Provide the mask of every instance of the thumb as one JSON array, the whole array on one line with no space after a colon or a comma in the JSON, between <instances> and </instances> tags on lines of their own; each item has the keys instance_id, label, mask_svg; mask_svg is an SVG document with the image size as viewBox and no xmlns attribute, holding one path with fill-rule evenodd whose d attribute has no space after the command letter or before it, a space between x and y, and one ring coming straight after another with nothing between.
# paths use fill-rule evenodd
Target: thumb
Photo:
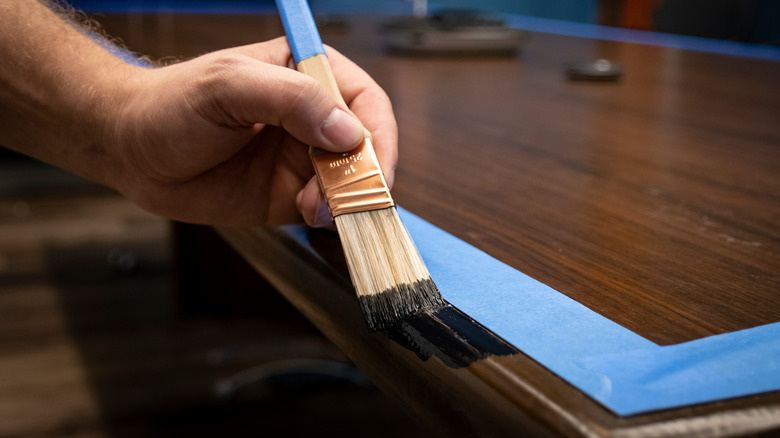
<instances>
[{"instance_id":1,"label":"thumb","mask_svg":"<svg viewBox=\"0 0 780 438\"><path fill-rule=\"evenodd\" d=\"M221 87L213 96L219 107L232 119L247 125L258 123L269 124L281 127L302 142L334 152L344 152L353 149L364 139L364 129L361 123L346 106L328 93L316 80L292 69L265 63L248 57L238 56L230 63L233 70L227 78L223 76L220 82Z\"/></svg>"},{"instance_id":2,"label":"thumb","mask_svg":"<svg viewBox=\"0 0 780 438\"><path fill-rule=\"evenodd\" d=\"M327 146L320 146L334 152L348 151L355 148L364 140L365 134L365 130L360 121L353 115L349 114L339 107L332 109L320 126L320 134L331 143ZM295 137L295 132L291 132ZM313 143L308 144L313 145Z\"/></svg>"}]
</instances>

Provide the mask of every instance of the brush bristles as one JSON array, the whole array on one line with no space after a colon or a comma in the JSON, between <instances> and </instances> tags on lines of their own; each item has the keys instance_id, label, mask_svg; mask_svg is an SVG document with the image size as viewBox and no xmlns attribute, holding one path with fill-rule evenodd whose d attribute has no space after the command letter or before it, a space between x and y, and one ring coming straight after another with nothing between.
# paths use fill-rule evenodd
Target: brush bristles
<instances>
[{"instance_id":1,"label":"brush bristles","mask_svg":"<svg viewBox=\"0 0 780 438\"><path fill-rule=\"evenodd\" d=\"M406 317L422 310L433 309L443 306L444 302L428 271L407 231L401 221L395 207L340 215L335 218L353 284L370 330L375 331L384 329L397 323Z\"/></svg>"}]
</instances>

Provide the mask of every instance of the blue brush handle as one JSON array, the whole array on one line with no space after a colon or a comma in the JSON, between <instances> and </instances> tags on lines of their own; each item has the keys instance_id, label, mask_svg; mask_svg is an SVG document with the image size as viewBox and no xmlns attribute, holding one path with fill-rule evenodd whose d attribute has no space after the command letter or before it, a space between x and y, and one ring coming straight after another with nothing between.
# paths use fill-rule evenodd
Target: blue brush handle
<instances>
[{"instance_id":1,"label":"blue brush handle","mask_svg":"<svg viewBox=\"0 0 780 438\"><path fill-rule=\"evenodd\" d=\"M280 14L291 51L296 64L305 59L320 54L325 54L324 48L310 9L306 0L276 0L277 8Z\"/></svg>"}]
</instances>

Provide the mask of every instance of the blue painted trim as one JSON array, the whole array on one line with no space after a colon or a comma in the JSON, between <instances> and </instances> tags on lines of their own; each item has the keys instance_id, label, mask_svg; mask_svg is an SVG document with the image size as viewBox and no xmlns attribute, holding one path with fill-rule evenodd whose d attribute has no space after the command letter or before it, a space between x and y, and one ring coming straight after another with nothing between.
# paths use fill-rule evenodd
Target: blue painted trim
<instances>
[{"instance_id":1,"label":"blue painted trim","mask_svg":"<svg viewBox=\"0 0 780 438\"><path fill-rule=\"evenodd\" d=\"M277 7L282 20L283 26L296 64L310 57L320 54L325 54L324 48L312 14L308 4L306 0L276 0Z\"/></svg>"}]
</instances>

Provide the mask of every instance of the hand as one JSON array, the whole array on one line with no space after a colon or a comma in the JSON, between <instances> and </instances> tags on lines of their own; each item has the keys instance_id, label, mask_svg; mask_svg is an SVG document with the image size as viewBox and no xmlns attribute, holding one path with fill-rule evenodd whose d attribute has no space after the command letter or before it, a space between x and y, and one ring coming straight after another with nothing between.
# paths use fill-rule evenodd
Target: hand
<instances>
[{"instance_id":1,"label":"hand","mask_svg":"<svg viewBox=\"0 0 780 438\"><path fill-rule=\"evenodd\" d=\"M220 225L251 225L293 223L303 219L311 226L327 226L331 221L308 155L309 144L335 152L345 152L357 146L363 137L363 125L371 132L377 154L388 184L392 184L397 158L397 128L388 97L366 73L335 50L328 49L328 56L343 96L350 108L343 107L312 79L292 69L290 53L285 38L212 53L186 62L156 69L134 69L124 77L120 103L110 117L106 127L104 144L114 165L108 183L140 206L154 213L181 221Z\"/></svg>"}]
</instances>

